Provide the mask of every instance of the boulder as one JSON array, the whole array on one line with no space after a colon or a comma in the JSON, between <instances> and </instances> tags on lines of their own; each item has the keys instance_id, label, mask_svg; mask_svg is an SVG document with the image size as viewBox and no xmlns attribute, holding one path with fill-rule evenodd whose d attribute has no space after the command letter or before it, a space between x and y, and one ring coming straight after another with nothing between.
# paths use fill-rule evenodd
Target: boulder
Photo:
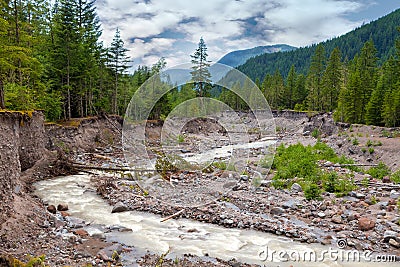
<instances>
[{"instance_id":1,"label":"boulder","mask_svg":"<svg viewBox=\"0 0 400 267\"><path fill-rule=\"evenodd\" d=\"M392 239L395 239L397 241L398 238L400 238L396 235L398 235L395 231L387 230L384 233L384 242L388 242Z\"/></svg>"},{"instance_id":2,"label":"boulder","mask_svg":"<svg viewBox=\"0 0 400 267\"><path fill-rule=\"evenodd\" d=\"M334 215L331 220L333 222L337 224L341 224L343 221L342 222L342 217L339 215Z\"/></svg>"},{"instance_id":3,"label":"boulder","mask_svg":"<svg viewBox=\"0 0 400 267\"><path fill-rule=\"evenodd\" d=\"M73 231L74 234L79 236L82 237L87 237L89 235L87 231L83 229L78 229Z\"/></svg>"},{"instance_id":4,"label":"boulder","mask_svg":"<svg viewBox=\"0 0 400 267\"><path fill-rule=\"evenodd\" d=\"M47 207L47 211L49 211L51 213L56 214L57 209L56 208L54 205L50 205Z\"/></svg>"},{"instance_id":5,"label":"boulder","mask_svg":"<svg viewBox=\"0 0 400 267\"><path fill-rule=\"evenodd\" d=\"M292 184L291 189L292 192L298 193L303 191L302 187L297 183L293 183L295 184Z\"/></svg>"},{"instance_id":6,"label":"boulder","mask_svg":"<svg viewBox=\"0 0 400 267\"><path fill-rule=\"evenodd\" d=\"M393 239L390 239L389 242L390 245L396 248L400 248L400 243Z\"/></svg>"},{"instance_id":7,"label":"boulder","mask_svg":"<svg viewBox=\"0 0 400 267\"><path fill-rule=\"evenodd\" d=\"M124 204L125 203L119 202L113 207L112 212L112 213L116 213L123 212L128 210L128 207Z\"/></svg>"},{"instance_id":8,"label":"boulder","mask_svg":"<svg viewBox=\"0 0 400 267\"><path fill-rule=\"evenodd\" d=\"M98 257L104 261L113 261L117 259L123 250L123 248L121 244L114 244L110 246L105 248L104 248L97 253Z\"/></svg>"},{"instance_id":9,"label":"boulder","mask_svg":"<svg viewBox=\"0 0 400 267\"><path fill-rule=\"evenodd\" d=\"M285 211L285 210L279 207L275 207L270 210L270 214L275 215L280 215L286 212Z\"/></svg>"},{"instance_id":10,"label":"boulder","mask_svg":"<svg viewBox=\"0 0 400 267\"><path fill-rule=\"evenodd\" d=\"M360 229L360 230L365 231L372 230L375 226L375 220L372 219L368 217L361 217L358 221L358 225Z\"/></svg>"},{"instance_id":11,"label":"boulder","mask_svg":"<svg viewBox=\"0 0 400 267\"><path fill-rule=\"evenodd\" d=\"M67 211L69 209L67 204L63 203L59 204L58 203L57 210L60 211Z\"/></svg>"}]
</instances>

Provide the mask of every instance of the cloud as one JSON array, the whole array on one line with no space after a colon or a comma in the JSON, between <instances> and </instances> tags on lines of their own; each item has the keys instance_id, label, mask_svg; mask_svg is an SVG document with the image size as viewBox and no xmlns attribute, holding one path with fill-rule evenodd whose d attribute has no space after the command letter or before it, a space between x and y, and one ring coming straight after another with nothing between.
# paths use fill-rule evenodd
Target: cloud
<instances>
[{"instance_id":1,"label":"cloud","mask_svg":"<svg viewBox=\"0 0 400 267\"><path fill-rule=\"evenodd\" d=\"M365 4L360 0L277 0L273 1L257 0L219 0L207 1L167 0L98 0L96 4L103 30L102 38L105 44L110 44L116 28L120 29L126 46L130 49L129 55L134 59L134 65L144 64L149 65L154 64L161 56L165 57L168 65L190 62L189 55L193 53L200 37L204 38L208 47L209 60L216 61L225 54L233 50L250 48L255 46L282 43L297 46L303 46L322 41L345 33L360 25L364 21L358 20L350 20L348 17L361 9Z\"/></svg>"}]
</instances>

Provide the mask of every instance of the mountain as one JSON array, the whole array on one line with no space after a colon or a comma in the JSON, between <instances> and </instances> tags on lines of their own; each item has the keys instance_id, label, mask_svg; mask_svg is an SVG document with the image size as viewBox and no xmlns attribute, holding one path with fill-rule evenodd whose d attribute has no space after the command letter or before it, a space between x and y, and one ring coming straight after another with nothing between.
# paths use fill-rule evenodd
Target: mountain
<instances>
[{"instance_id":1,"label":"mountain","mask_svg":"<svg viewBox=\"0 0 400 267\"><path fill-rule=\"evenodd\" d=\"M242 50L239 50L231 52L222 57L217 63L219 63L227 65L232 67L236 67L243 64L249 59L256 56L267 53L271 53L289 51L296 49L296 47L293 47L288 45L282 44L277 44L279 45L259 46L254 48Z\"/></svg>"},{"instance_id":2,"label":"mountain","mask_svg":"<svg viewBox=\"0 0 400 267\"><path fill-rule=\"evenodd\" d=\"M377 20L361 26L350 32L344 35L322 42L328 57L335 47L339 48L341 52L343 60L351 60L361 49L366 41L372 39L377 50L377 56L382 63L387 60L395 51L394 47L396 38L400 36L398 29L400 25L400 9L395 11ZM286 52L268 53L251 58L237 68L254 80L258 77L261 81L267 73L272 74L278 69L282 75L286 76L291 66L294 65L297 72L306 73L309 68L312 55L314 54L317 44Z\"/></svg>"}]
</instances>

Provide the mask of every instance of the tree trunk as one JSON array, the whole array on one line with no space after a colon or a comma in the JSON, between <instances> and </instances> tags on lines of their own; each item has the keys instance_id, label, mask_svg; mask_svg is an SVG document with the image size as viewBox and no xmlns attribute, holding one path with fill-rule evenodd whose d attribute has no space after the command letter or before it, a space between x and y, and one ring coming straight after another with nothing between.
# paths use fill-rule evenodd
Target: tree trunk
<instances>
[{"instance_id":1,"label":"tree trunk","mask_svg":"<svg viewBox=\"0 0 400 267\"><path fill-rule=\"evenodd\" d=\"M5 109L6 107L5 108L4 89L3 82L4 81L0 80L0 109Z\"/></svg>"}]
</instances>

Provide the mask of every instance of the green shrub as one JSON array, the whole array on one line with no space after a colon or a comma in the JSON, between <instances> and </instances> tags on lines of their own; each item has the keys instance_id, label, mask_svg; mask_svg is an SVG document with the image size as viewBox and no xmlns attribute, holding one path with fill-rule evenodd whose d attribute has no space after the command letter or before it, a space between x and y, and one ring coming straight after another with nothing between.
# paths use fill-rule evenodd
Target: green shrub
<instances>
[{"instance_id":1,"label":"green shrub","mask_svg":"<svg viewBox=\"0 0 400 267\"><path fill-rule=\"evenodd\" d=\"M390 179L395 183L400 183L400 169L390 175Z\"/></svg>"},{"instance_id":2,"label":"green shrub","mask_svg":"<svg viewBox=\"0 0 400 267\"><path fill-rule=\"evenodd\" d=\"M334 193L336 189L336 187L338 183L338 176L336 172L330 172L328 173L323 175L323 179L324 181L323 186L325 191L332 193Z\"/></svg>"},{"instance_id":3,"label":"green shrub","mask_svg":"<svg viewBox=\"0 0 400 267\"><path fill-rule=\"evenodd\" d=\"M380 162L377 167L372 167L366 172L369 174L374 178L379 179L381 179L386 176L390 174L390 170L384 163Z\"/></svg>"},{"instance_id":4,"label":"green shrub","mask_svg":"<svg viewBox=\"0 0 400 267\"><path fill-rule=\"evenodd\" d=\"M212 165L216 168L222 170L226 170L227 166L225 162L223 161L216 161L215 163L214 161Z\"/></svg>"},{"instance_id":5,"label":"green shrub","mask_svg":"<svg viewBox=\"0 0 400 267\"><path fill-rule=\"evenodd\" d=\"M312 137L316 138L316 139L320 137L320 133L318 129L314 129L311 134Z\"/></svg>"},{"instance_id":6,"label":"green shrub","mask_svg":"<svg viewBox=\"0 0 400 267\"><path fill-rule=\"evenodd\" d=\"M370 154L373 154L375 151L373 147L369 147L368 150Z\"/></svg>"},{"instance_id":7,"label":"green shrub","mask_svg":"<svg viewBox=\"0 0 400 267\"><path fill-rule=\"evenodd\" d=\"M354 138L352 142L354 146L355 145L358 145L359 143L358 139L356 138Z\"/></svg>"},{"instance_id":8,"label":"green shrub","mask_svg":"<svg viewBox=\"0 0 400 267\"><path fill-rule=\"evenodd\" d=\"M185 141L185 137L183 135L179 134L177 137L178 144L179 143L183 143Z\"/></svg>"},{"instance_id":9,"label":"green shrub","mask_svg":"<svg viewBox=\"0 0 400 267\"><path fill-rule=\"evenodd\" d=\"M311 183L305 188L304 193L306 199L309 200L314 199L318 200L322 199L321 196L321 191L317 185L313 183Z\"/></svg>"},{"instance_id":10,"label":"green shrub","mask_svg":"<svg viewBox=\"0 0 400 267\"><path fill-rule=\"evenodd\" d=\"M364 148L361 148L362 153L366 153L367 149L363 147Z\"/></svg>"}]
</instances>

